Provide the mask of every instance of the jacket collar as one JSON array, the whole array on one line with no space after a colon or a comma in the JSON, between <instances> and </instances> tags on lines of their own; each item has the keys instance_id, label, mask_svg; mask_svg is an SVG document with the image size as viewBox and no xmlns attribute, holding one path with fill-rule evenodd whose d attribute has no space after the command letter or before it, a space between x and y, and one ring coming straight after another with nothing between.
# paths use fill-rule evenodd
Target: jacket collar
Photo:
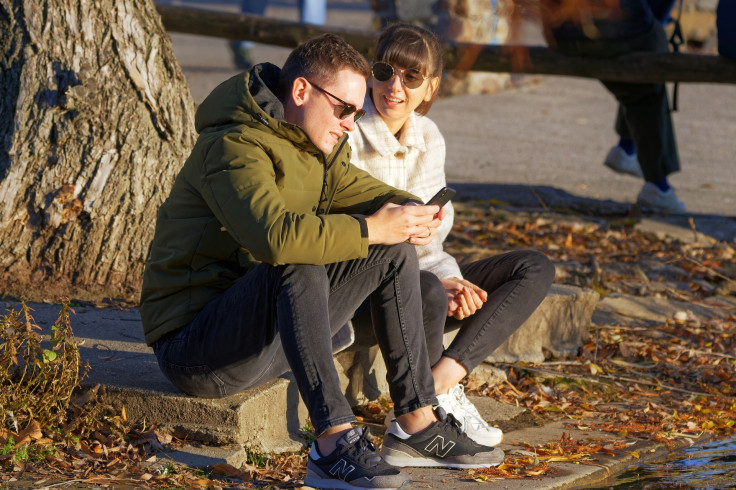
<instances>
[{"instance_id":1,"label":"jacket collar","mask_svg":"<svg viewBox=\"0 0 736 490\"><path fill-rule=\"evenodd\" d=\"M300 148L314 154L321 155L322 153L300 127L283 120L284 114L283 105L276 94L281 69L269 63L257 64L249 70L236 75L222 83L212 91L197 109L195 120L195 128L200 133L210 130L217 130L224 125L241 124L267 131L271 131L279 136L287 139Z\"/></svg>"}]
</instances>

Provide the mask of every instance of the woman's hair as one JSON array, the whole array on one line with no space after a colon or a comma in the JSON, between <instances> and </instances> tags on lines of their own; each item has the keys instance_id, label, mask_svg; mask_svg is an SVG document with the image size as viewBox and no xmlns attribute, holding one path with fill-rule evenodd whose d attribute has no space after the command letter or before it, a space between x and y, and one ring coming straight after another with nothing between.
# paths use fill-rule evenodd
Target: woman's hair
<instances>
[{"instance_id":1,"label":"woman's hair","mask_svg":"<svg viewBox=\"0 0 736 490\"><path fill-rule=\"evenodd\" d=\"M437 38L431 31L419 26L403 23L396 23L390 25L383 30L377 42L375 56L375 61L381 61L406 68L412 68L417 69L427 77L438 78L438 83L441 78L443 67L442 52ZM425 115L429 110L439 91L439 85L436 86L430 101L423 101L415 111L420 114Z\"/></svg>"},{"instance_id":2,"label":"woman's hair","mask_svg":"<svg viewBox=\"0 0 736 490\"><path fill-rule=\"evenodd\" d=\"M278 96L283 101L288 99L294 80L303 77L314 83L323 84L328 84L334 81L339 70L349 69L362 75L367 79L370 75L370 67L364 56L344 40L337 35L326 33L311 39L300 45L291 52L283 66L279 79Z\"/></svg>"}]
</instances>

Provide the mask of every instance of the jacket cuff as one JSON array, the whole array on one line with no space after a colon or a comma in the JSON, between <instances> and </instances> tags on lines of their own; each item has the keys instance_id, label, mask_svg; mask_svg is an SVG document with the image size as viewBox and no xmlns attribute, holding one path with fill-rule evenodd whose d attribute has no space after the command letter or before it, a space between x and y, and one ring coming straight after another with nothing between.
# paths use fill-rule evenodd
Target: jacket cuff
<instances>
[{"instance_id":1,"label":"jacket cuff","mask_svg":"<svg viewBox=\"0 0 736 490\"><path fill-rule=\"evenodd\" d=\"M352 217L356 219L359 223L361 234L361 238L368 238L368 229L366 220L364 215L351 215Z\"/></svg>"}]
</instances>

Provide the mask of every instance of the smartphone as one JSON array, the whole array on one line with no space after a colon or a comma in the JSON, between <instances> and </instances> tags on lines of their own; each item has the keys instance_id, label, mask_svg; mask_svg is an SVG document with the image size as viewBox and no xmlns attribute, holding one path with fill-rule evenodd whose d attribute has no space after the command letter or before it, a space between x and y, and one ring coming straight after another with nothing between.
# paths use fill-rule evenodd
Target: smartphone
<instances>
[{"instance_id":1,"label":"smartphone","mask_svg":"<svg viewBox=\"0 0 736 490\"><path fill-rule=\"evenodd\" d=\"M455 190L449 187L443 187L425 204L430 205L437 205L441 208L456 194Z\"/></svg>"}]
</instances>

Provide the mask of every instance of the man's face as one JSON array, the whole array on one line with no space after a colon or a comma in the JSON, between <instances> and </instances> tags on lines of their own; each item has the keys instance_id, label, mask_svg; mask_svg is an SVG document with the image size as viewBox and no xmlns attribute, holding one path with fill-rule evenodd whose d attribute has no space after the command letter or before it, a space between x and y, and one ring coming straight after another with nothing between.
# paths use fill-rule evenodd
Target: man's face
<instances>
[{"instance_id":1,"label":"man's face","mask_svg":"<svg viewBox=\"0 0 736 490\"><path fill-rule=\"evenodd\" d=\"M366 90L366 79L360 74L348 69L339 70L333 82L321 84L317 82L322 90L318 89L309 81L305 79L299 79L295 82L298 93L294 98L297 108L296 123L303 129L318 148L326 154L331 154L338 140L344 132L353 130L355 126L354 118L355 112L342 119L338 118L345 106L334 97L353 105L358 109L362 109ZM298 88L301 83L302 89Z\"/></svg>"}]
</instances>

